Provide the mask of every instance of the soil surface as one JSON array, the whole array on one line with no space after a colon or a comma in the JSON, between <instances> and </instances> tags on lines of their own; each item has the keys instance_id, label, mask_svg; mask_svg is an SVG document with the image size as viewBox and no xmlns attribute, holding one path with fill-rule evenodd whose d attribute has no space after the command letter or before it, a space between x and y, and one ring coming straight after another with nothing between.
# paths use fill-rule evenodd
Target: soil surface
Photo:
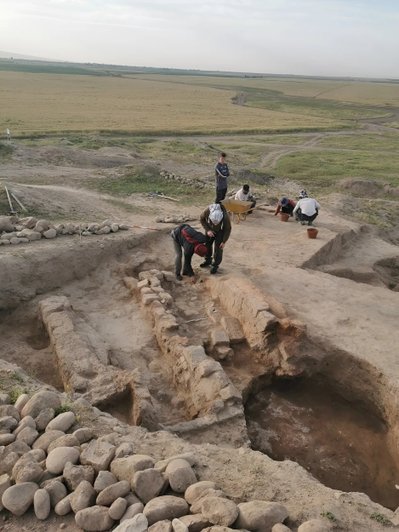
<instances>
[{"instance_id":1,"label":"soil surface","mask_svg":"<svg viewBox=\"0 0 399 532\"><path fill-rule=\"evenodd\" d=\"M286 224L273 215L274 204L257 209L245 221L234 225L218 275L220 279L236 276L251 280L262 294L281 314L302 322L315 349L330 355L314 362L318 372L331 376L332 391L325 394L319 387L293 386L292 391L277 383L248 405L249 417L263 428L267 426L267 445L257 443L253 445L283 463L247 449L231 449L220 428L220 446L209 444L194 446L201 459L200 478L215 478L237 501L251 497L284 502L290 510L292 530L301 522L328 510L338 517L337 529L355 531L384 529L377 521L370 521L370 514L386 511L364 496L342 493L355 490L366 491L372 499L394 509L399 505L399 492L392 489L399 462L396 445L399 440L399 362L397 358L399 310L397 287L398 240L382 238L377 230L344 218L325 202L315 223L319 232L316 240L308 239L306 229L290 219ZM156 404L160 422L165 426L185 420L183 409L174 398L171 377L165 369L151 326L137 302L127 295L122 276L151 268L173 270L174 254L169 232L176 224L156 224L155 217L187 213L198 219L190 224L200 229L199 215L206 206L200 203L189 207L164 199L138 194L119 199L81 187L81 183L121 173L123 165L131 163L132 156L110 148L99 155L66 151L31 150L20 145L13 159L3 166L2 172L22 202L47 213L49 218L94 221L110 218L127 222L131 229L124 234L89 237L68 236L27 245L0 247L2 301L8 301L0 317L0 358L19 366L36 379L62 390L48 338L37 318L37 301L50 294L67 295L79 320L79 333L96 339L107 350L111 364L120 369L140 370ZM186 326L187 334L200 343L207 334L206 305L210 302L202 287L210 272L199 268L200 258L194 255L193 266L197 276L171 288L178 319ZM138 451L161 456L177 453L193 444L164 432L152 434L133 426L130 433ZM223 363L224 370L241 391L259 370L246 345L234 349L234 358ZM58 531L60 522L54 519L42 524L27 516L3 524L3 530ZM123 422L130 418L122 403L129 399L123 397L102 407ZM281 182L267 189L267 195L295 194L296 184ZM289 461L298 461L317 478L342 492L335 492L315 481L303 468ZM76 530L71 519L63 518L67 530ZM325 419L333 419L332 427L326 427ZM279 153L267 160L275 163ZM361 410L353 408L361 402Z\"/></svg>"},{"instance_id":2,"label":"soil surface","mask_svg":"<svg viewBox=\"0 0 399 532\"><path fill-rule=\"evenodd\" d=\"M250 435L254 448L266 453L276 460L292 459L307 469L324 484L332 488L344 491L357 491L367 493L373 501L395 510L398 505L398 492L395 486L399 473L395 462L390 453L387 441L387 428L381 419L354 403L344 399L324 382L313 379L300 379L296 381L280 381L260 392L248 401L246 409Z\"/></svg>"}]
</instances>

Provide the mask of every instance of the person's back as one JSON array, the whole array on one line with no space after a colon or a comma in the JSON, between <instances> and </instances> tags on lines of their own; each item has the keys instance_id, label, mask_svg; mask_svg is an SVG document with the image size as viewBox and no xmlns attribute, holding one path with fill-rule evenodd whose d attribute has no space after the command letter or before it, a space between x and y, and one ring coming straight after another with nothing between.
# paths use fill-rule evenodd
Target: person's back
<instances>
[{"instance_id":1,"label":"person's back","mask_svg":"<svg viewBox=\"0 0 399 532\"><path fill-rule=\"evenodd\" d=\"M298 201L298 208L300 208L302 213L307 215L308 216L312 216L317 212L320 207L319 203L313 198L303 198Z\"/></svg>"},{"instance_id":2,"label":"person's back","mask_svg":"<svg viewBox=\"0 0 399 532\"><path fill-rule=\"evenodd\" d=\"M312 223L318 215L318 210L319 212L320 207L319 203L313 198L306 197L302 197L297 203L293 212L297 216L297 220L299 220L303 226L308 221L308 225L312 225Z\"/></svg>"}]
</instances>

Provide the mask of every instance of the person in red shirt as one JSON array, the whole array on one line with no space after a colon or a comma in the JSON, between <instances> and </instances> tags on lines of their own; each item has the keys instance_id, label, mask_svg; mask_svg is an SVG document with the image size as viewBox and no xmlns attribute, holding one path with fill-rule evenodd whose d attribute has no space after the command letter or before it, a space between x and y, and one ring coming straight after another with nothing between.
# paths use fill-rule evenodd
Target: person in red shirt
<instances>
[{"instance_id":1,"label":"person in red shirt","mask_svg":"<svg viewBox=\"0 0 399 532\"><path fill-rule=\"evenodd\" d=\"M194 272L191 263L192 258L194 253L204 258L208 252L208 248L206 244L207 240L206 236L203 233L196 230L186 223L178 226L171 232L171 236L174 242L175 251L176 255L175 260L175 269L176 279L180 281L183 275L191 277L194 276ZM183 271L182 268L182 262L183 252L184 254Z\"/></svg>"},{"instance_id":2,"label":"person in red shirt","mask_svg":"<svg viewBox=\"0 0 399 532\"><path fill-rule=\"evenodd\" d=\"M281 212L288 214L293 217L293 212L296 205L296 201L288 198L284 197L279 201L274 214L276 216Z\"/></svg>"}]
</instances>

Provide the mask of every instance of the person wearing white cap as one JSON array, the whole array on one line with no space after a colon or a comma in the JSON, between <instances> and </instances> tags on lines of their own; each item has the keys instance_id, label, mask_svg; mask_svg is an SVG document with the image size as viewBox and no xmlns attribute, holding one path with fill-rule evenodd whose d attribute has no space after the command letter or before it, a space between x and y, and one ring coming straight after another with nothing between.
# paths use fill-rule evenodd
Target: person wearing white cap
<instances>
[{"instance_id":1,"label":"person wearing white cap","mask_svg":"<svg viewBox=\"0 0 399 532\"><path fill-rule=\"evenodd\" d=\"M309 226L313 225L313 222L318 215L320 207L320 204L313 198L311 198L306 195L301 197L294 208L293 213L298 221L300 221L302 225L306 225L306 222Z\"/></svg>"},{"instance_id":2,"label":"person wearing white cap","mask_svg":"<svg viewBox=\"0 0 399 532\"><path fill-rule=\"evenodd\" d=\"M223 205L216 203L208 206L203 212L199 218L204 229L207 240L206 243L208 251L204 262L199 266L204 268L212 265L210 273L212 274L216 274L223 257L223 250L231 232L231 224L229 216ZM213 255L213 263L212 260L212 253Z\"/></svg>"}]
</instances>

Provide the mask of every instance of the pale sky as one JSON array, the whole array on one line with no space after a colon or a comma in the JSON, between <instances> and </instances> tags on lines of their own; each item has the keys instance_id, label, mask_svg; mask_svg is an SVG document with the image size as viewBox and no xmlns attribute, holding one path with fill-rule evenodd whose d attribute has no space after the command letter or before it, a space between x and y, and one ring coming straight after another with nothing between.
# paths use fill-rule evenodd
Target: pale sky
<instances>
[{"instance_id":1,"label":"pale sky","mask_svg":"<svg viewBox=\"0 0 399 532\"><path fill-rule=\"evenodd\" d=\"M399 78L399 0L127 0L0 0L0 49L8 52L58 60L126 65L287 74L380 77Z\"/></svg>"}]
</instances>

